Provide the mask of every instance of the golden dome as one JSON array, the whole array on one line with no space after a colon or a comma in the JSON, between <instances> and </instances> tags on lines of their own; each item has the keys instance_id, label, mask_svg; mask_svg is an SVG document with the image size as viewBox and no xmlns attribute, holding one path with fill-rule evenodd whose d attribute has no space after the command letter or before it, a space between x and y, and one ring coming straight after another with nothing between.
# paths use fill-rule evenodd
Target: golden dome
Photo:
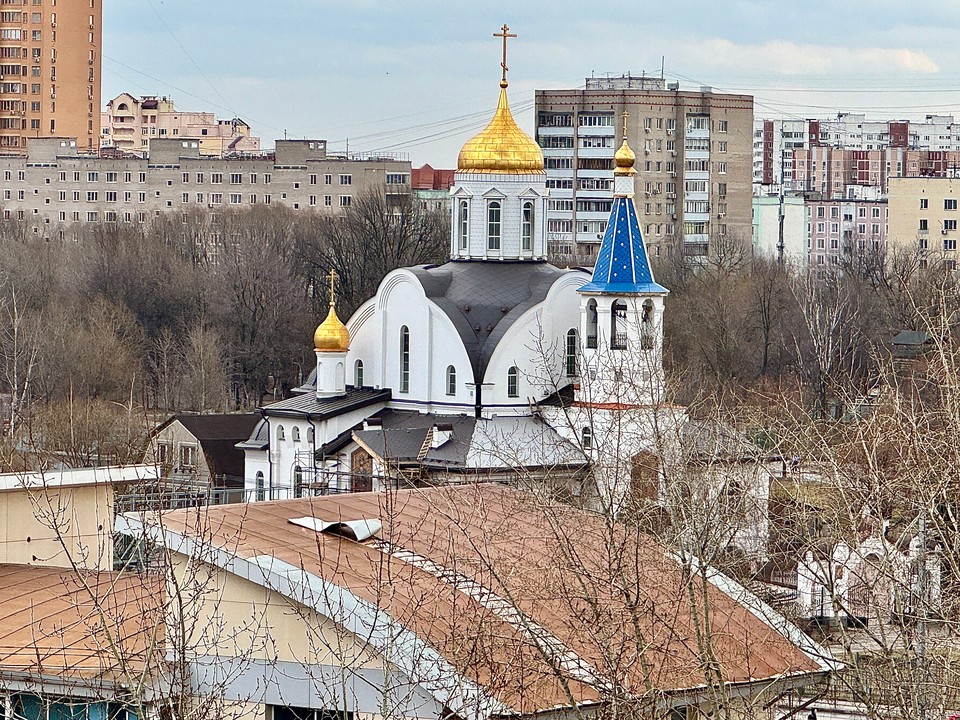
<instances>
[{"instance_id":1,"label":"golden dome","mask_svg":"<svg viewBox=\"0 0 960 720\"><path fill-rule=\"evenodd\" d=\"M463 172L514 174L543 174L544 170L543 154L538 144L518 127L510 112L506 91L507 84L505 80L500 83L501 89L497 110L489 124L477 135L468 141L462 148L458 157L458 171Z\"/></svg>"},{"instance_id":2,"label":"golden dome","mask_svg":"<svg viewBox=\"0 0 960 720\"><path fill-rule=\"evenodd\" d=\"M615 169L615 175L635 175L636 173L634 166L636 159L636 155L624 138L622 145L616 152L614 156L616 168Z\"/></svg>"},{"instance_id":3,"label":"golden dome","mask_svg":"<svg viewBox=\"0 0 960 720\"><path fill-rule=\"evenodd\" d=\"M349 332L338 317L334 307L331 303L327 317L316 329L314 336L315 349L320 352L344 352L348 350L350 342Z\"/></svg>"}]
</instances>

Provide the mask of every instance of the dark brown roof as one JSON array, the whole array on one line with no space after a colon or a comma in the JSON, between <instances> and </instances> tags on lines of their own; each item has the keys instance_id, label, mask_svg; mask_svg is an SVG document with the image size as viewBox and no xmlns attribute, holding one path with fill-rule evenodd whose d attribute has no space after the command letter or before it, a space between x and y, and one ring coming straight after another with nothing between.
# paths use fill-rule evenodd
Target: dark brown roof
<instances>
[{"instance_id":1,"label":"dark brown roof","mask_svg":"<svg viewBox=\"0 0 960 720\"><path fill-rule=\"evenodd\" d=\"M163 646L163 583L140 574L108 572L88 572L42 566L0 564L0 673L22 673L35 676L46 675L88 687L125 679L111 648L109 637L117 639L130 676L138 675L161 658L152 658L150 649Z\"/></svg>"},{"instance_id":2,"label":"dark brown roof","mask_svg":"<svg viewBox=\"0 0 960 720\"><path fill-rule=\"evenodd\" d=\"M262 417L258 414L210 414L206 415L184 414L174 415L153 432L156 434L173 422L180 422L199 442L212 475L242 478L244 473L244 451L235 445L248 439Z\"/></svg>"},{"instance_id":3,"label":"dark brown roof","mask_svg":"<svg viewBox=\"0 0 960 720\"><path fill-rule=\"evenodd\" d=\"M381 493L364 493L205 508L205 519L198 523L197 511L172 511L162 518L167 531L205 540L241 559L271 557L342 587L384 611L435 649L460 673L515 712L526 713L603 701L607 686L614 685L636 694L693 690L704 687L704 644L697 639L702 607L710 607L709 636L716 669L726 682L763 682L822 673L826 666L784 636L796 628L766 620L737 600L713 582L703 585L695 572L691 577L665 548L633 528L607 524L600 516L489 483ZM288 522L304 515L335 522L379 518L384 527L373 539L360 542L318 532ZM811 642L797 633L796 642Z\"/></svg>"}]
</instances>

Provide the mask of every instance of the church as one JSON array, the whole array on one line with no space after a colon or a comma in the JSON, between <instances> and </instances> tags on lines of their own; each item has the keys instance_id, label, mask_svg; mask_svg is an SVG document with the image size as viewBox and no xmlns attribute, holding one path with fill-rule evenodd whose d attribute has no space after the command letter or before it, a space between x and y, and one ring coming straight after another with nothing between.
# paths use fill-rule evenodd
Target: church
<instances>
[{"instance_id":1,"label":"church","mask_svg":"<svg viewBox=\"0 0 960 720\"><path fill-rule=\"evenodd\" d=\"M635 155L625 139L615 155L614 201L594 268L558 268L547 261L546 207L548 194L543 154L538 144L518 127L509 109L505 59L497 107L490 123L461 148L452 189L450 260L442 264L400 268L386 275L375 294L344 324L337 316L332 275L329 312L315 332L316 370L291 398L261 408L262 420L244 443L246 496L258 500L469 481L534 481L548 478L555 488L590 505L618 503L637 481L637 457L662 453L663 438L677 434L687 423L684 409L666 403L662 359L662 320L667 289L655 282L634 205ZM655 500L660 484L654 467L653 486L642 491Z\"/></svg>"}]
</instances>

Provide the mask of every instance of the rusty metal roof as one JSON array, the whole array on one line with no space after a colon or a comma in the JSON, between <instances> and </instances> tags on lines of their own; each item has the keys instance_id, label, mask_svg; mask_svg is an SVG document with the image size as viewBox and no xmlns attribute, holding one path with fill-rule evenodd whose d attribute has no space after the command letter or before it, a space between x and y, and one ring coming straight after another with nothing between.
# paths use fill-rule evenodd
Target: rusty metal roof
<instances>
[{"instance_id":1,"label":"rusty metal roof","mask_svg":"<svg viewBox=\"0 0 960 720\"><path fill-rule=\"evenodd\" d=\"M125 674L111 647L108 636L116 639L128 677L139 677L156 661L161 661L164 632L162 606L164 594L161 581L132 573L81 571L55 567L0 564L0 674L18 673L31 677L47 676L88 687L123 681ZM159 658L152 658L150 650L156 645L161 648Z\"/></svg>"},{"instance_id":2,"label":"rusty metal roof","mask_svg":"<svg viewBox=\"0 0 960 720\"><path fill-rule=\"evenodd\" d=\"M712 652L718 673L729 683L763 682L824 672L830 666L817 659L814 643L760 605L749 607L731 596L731 583L690 584L681 566L667 550L635 529L605 523L600 516L490 483L379 493L362 493L205 508L202 523L195 510L166 512L162 522L165 534L210 544L231 557L260 562L268 556L291 568L342 588L387 614L430 646L459 672L513 712L528 713L602 701L607 689L617 686L631 693L696 691L704 686L705 673L701 658ZM306 516L333 523L374 518L383 523L379 535L363 542L314 531L289 521ZM697 638L702 606L710 605L710 652Z\"/></svg>"}]
</instances>

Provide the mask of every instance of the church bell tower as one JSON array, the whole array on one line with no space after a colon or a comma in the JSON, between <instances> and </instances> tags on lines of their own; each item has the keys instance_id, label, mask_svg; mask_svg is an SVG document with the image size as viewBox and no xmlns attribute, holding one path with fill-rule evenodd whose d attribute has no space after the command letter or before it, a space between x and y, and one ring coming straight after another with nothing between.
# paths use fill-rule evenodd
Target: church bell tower
<instances>
[{"instance_id":1,"label":"church bell tower","mask_svg":"<svg viewBox=\"0 0 960 720\"><path fill-rule=\"evenodd\" d=\"M608 224L599 252L591 281L580 288L581 331L583 360L582 380L577 400L589 404L598 404L622 407L657 404L663 397L662 344L662 315L667 289L655 282L638 220L634 199L635 154L626 141L626 113L624 113L624 140L615 157L614 199Z\"/></svg>"}]
</instances>

